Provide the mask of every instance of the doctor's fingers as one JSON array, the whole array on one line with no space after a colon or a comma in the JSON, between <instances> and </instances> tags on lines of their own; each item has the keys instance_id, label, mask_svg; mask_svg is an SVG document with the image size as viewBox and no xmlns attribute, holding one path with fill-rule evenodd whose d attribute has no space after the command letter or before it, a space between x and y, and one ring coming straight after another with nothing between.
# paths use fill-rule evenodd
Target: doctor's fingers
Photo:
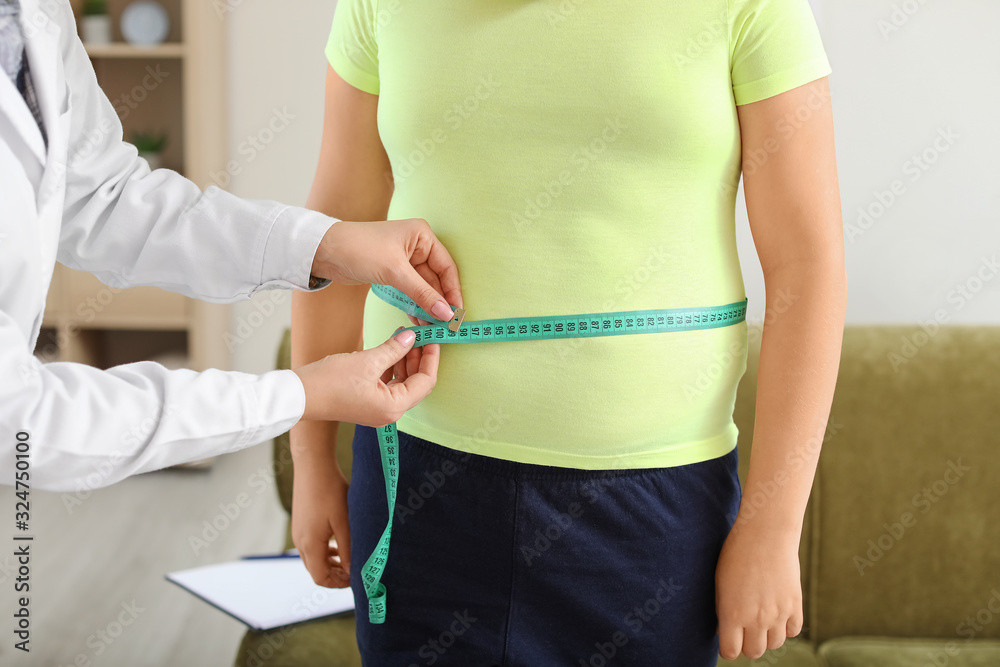
<instances>
[{"instance_id":1,"label":"doctor's fingers","mask_svg":"<svg viewBox=\"0 0 1000 667\"><path fill-rule=\"evenodd\" d=\"M385 370L380 377L380 381L386 385L393 381L402 381L406 376L406 359L418 349L412 347L402 359L397 360L392 367ZM394 331L393 336L397 335L405 327L401 326Z\"/></svg>"},{"instance_id":2,"label":"doctor's fingers","mask_svg":"<svg viewBox=\"0 0 1000 667\"><path fill-rule=\"evenodd\" d=\"M412 346L415 340L415 335L411 330L401 331L397 329L389 339L381 345L355 353L360 359L364 359L367 372L364 376L366 380L377 378L383 382L388 383L387 379L398 363L403 361L407 353L412 350Z\"/></svg>"},{"instance_id":3,"label":"doctor's fingers","mask_svg":"<svg viewBox=\"0 0 1000 667\"><path fill-rule=\"evenodd\" d=\"M431 353L438 353L441 345L436 343L424 346L420 348L415 347L409 350L403 358L395 363L393 367L383 373L381 380L385 385L402 383L411 375L419 372L421 359L426 350Z\"/></svg>"},{"instance_id":4,"label":"doctor's fingers","mask_svg":"<svg viewBox=\"0 0 1000 667\"><path fill-rule=\"evenodd\" d=\"M414 406L429 395L436 384L440 355L440 344L434 344L417 349L420 355L415 372L409 372L406 378L401 382L393 382L387 386L390 393L394 411L401 414Z\"/></svg>"},{"instance_id":5,"label":"doctor's fingers","mask_svg":"<svg viewBox=\"0 0 1000 667\"><path fill-rule=\"evenodd\" d=\"M439 321L447 322L451 320L452 310L446 301L442 299L438 277L424 264L414 266L404 262L392 270L389 277L389 283L411 298L420 308L429 313ZM411 322L424 323L411 316Z\"/></svg>"},{"instance_id":6,"label":"doctor's fingers","mask_svg":"<svg viewBox=\"0 0 1000 667\"><path fill-rule=\"evenodd\" d=\"M430 273L434 276L434 281L426 281L449 303L459 307L463 306L458 269L449 252L435 235L426 221L422 219L403 220L403 243L408 255L408 264L413 267L423 267L419 274L426 279ZM403 280L404 284L394 285L416 301L424 309L443 320L448 319L445 313L437 314L430 309L434 305L426 291L422 294L419 289L426 289L419 283L413 283L413 273L406 270L407 266L400 266L398 275L392 277Z\"/></svg>"},{"instance_id":7,"label":"doctor's fingers","mask_svg":"<svg viewBox=\"0 0 1000 667\"><path fill-rule=\"evenodd\" d=\"M423 281L425 281L436 293L441 294L442 290L440 281L437 275L425 264L420 264L412 267ZM409 320L417 325L426 325L431 324L431 322L408 315ZM450 316L445 320L443 309L440 314L439 320L446 321L450 321Z\"/></svg>"},{"instance_id":8,"label":"doctor's fingers","mask_svg":"<svg viewBox=\"0 0 1000 667\"><path fill-rule=\"evenodd\" d=\"M463 307L463 302L458 269L449 252L437 238L434 236L423 262L415 261L420 256L415 253L410 262L416 266L424 266L430 269L437 278L440 292L449 303L459 307Z\"/></svg>"}]
</instances>

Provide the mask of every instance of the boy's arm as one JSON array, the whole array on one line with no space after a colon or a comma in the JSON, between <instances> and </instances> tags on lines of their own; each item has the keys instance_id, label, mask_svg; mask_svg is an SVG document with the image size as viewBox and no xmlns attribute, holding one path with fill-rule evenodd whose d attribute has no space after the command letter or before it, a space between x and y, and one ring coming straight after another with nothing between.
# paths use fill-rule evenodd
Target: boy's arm
<instances>
[{"instance_id":1,"label":"boy's arm","mask_svg":"<svg viewBox=\"0 0 1000 667\"><path fill-rule=\"evenodd\" d=\"M763 165L745 165L744 183L749 222L765 279L767 309L761 346L755 422L750 465L739 513L721 554L716 577L721 657L732 660L742 652L751 658L760 657L766 648L775 648L802 629L802 606L798 554L803 518L827 424L839 366L847 293L841 210L828 79L823 78L767 99L738 107L744 157L776 145ZM791 135L777 132L783 119L807 108L811 114Z\"/></svg>"},{"instance_id":2,"label":"boy's arm","mask_svg":"<svg viewBox=\"0 0 1000 667\"><path fill-rule=\"evenodd\" d=\"M376 117L378 97L350 86L328 66L324 123L320 156L307 207L344 220L372 221L385 220L393 188L390 165L378 134ZM336 461L338 422L302 421L290 430L290 442L295 469L291 536L316 584L345 588L349 583L350 540L347 522L346 481ZM362 350L363 309L369 285L348 285L332 284L319 292L293 294L291 364L296 367L332 354ZM339 553L341 567L331 567L328 558ZM338 547L334 552L328 549L330 537L336 538Z\"/></svg>"}]
</instances>

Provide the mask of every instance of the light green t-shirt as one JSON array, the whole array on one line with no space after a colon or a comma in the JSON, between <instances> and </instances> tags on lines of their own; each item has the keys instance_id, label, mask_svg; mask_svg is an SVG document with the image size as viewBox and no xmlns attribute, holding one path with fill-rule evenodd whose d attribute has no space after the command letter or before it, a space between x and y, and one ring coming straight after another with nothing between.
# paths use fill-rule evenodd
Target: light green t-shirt
<instances>
[{"instance_id":1,"label":"light green t-shirt","mask_svg":"<svg viewBox=\"0 0 1000 667\"><path fill-rule=\"evenodd\" d=\"M395 187L388 218L425 218L458 264L468 320L729 304L745 298L734 229L735 198L741 171L741 144L736 105L758 101L828 75L831 70L807 0L710 0L611 2L592 0L482 0L338 0L326 55L334 70L351 85L378 96L378 129L392 166ZM747 326L741 323L718 329L599 338L443 346L438 381L432 394L398 421L399 430L453 449L521 462L588 469L648 468L682 465L721 456L735 446L738 432L732 418L737 386L746 366ZM383 343L398 326L411 324L403 313L369 293L364 314L364 347Z\"/></svg>"}]
</instances>

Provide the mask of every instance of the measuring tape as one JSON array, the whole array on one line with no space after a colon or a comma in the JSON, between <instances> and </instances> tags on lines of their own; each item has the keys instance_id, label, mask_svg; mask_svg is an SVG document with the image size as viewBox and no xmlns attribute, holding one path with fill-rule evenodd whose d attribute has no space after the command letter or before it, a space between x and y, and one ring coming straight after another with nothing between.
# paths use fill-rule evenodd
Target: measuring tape
<instances>
[{"instance_id":1,"label":"measuring tape","mask_svg":"<svg viewBox=\"0 0 1000 667\"><path fill-rule=\"evenodd\" d=\"M454 314L452 321L442 322L419 307L407 296L391 286L372 284L372 292L384 301L415 317L435 324L407 327L416 334L414 347L435 343L478 343L609 336L718 328L745 321L747 299L721 306L612 312L544 317L508 318L464 322L465 310L451 306ZM375 549L362 568L362 578L369 604L370 623L383 624L386 614L386 588L380 581L387 561L398 482L398 433L394 422L377 430L388 503L388 522Z\"/></svg>"}]
</instances>

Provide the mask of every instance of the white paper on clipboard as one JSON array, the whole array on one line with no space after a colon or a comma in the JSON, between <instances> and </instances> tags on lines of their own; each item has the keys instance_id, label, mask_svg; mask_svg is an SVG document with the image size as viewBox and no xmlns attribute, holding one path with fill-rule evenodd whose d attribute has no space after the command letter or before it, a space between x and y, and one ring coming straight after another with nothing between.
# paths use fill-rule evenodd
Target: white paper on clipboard
<instances>
[{"instance_id":1,"label":"white paper on clipboard","mask_svg":"<svg viewBox=\"0 0 1000 667\"><path fill-rule=\"evenodd\" d=\"M315 584L299 557L243 560L205 566L167 574L165 578L219 609L256 630L267 630L282 626L354 610L354 600L351 588L331 589Z\"/></svg>"}]
</instances>

